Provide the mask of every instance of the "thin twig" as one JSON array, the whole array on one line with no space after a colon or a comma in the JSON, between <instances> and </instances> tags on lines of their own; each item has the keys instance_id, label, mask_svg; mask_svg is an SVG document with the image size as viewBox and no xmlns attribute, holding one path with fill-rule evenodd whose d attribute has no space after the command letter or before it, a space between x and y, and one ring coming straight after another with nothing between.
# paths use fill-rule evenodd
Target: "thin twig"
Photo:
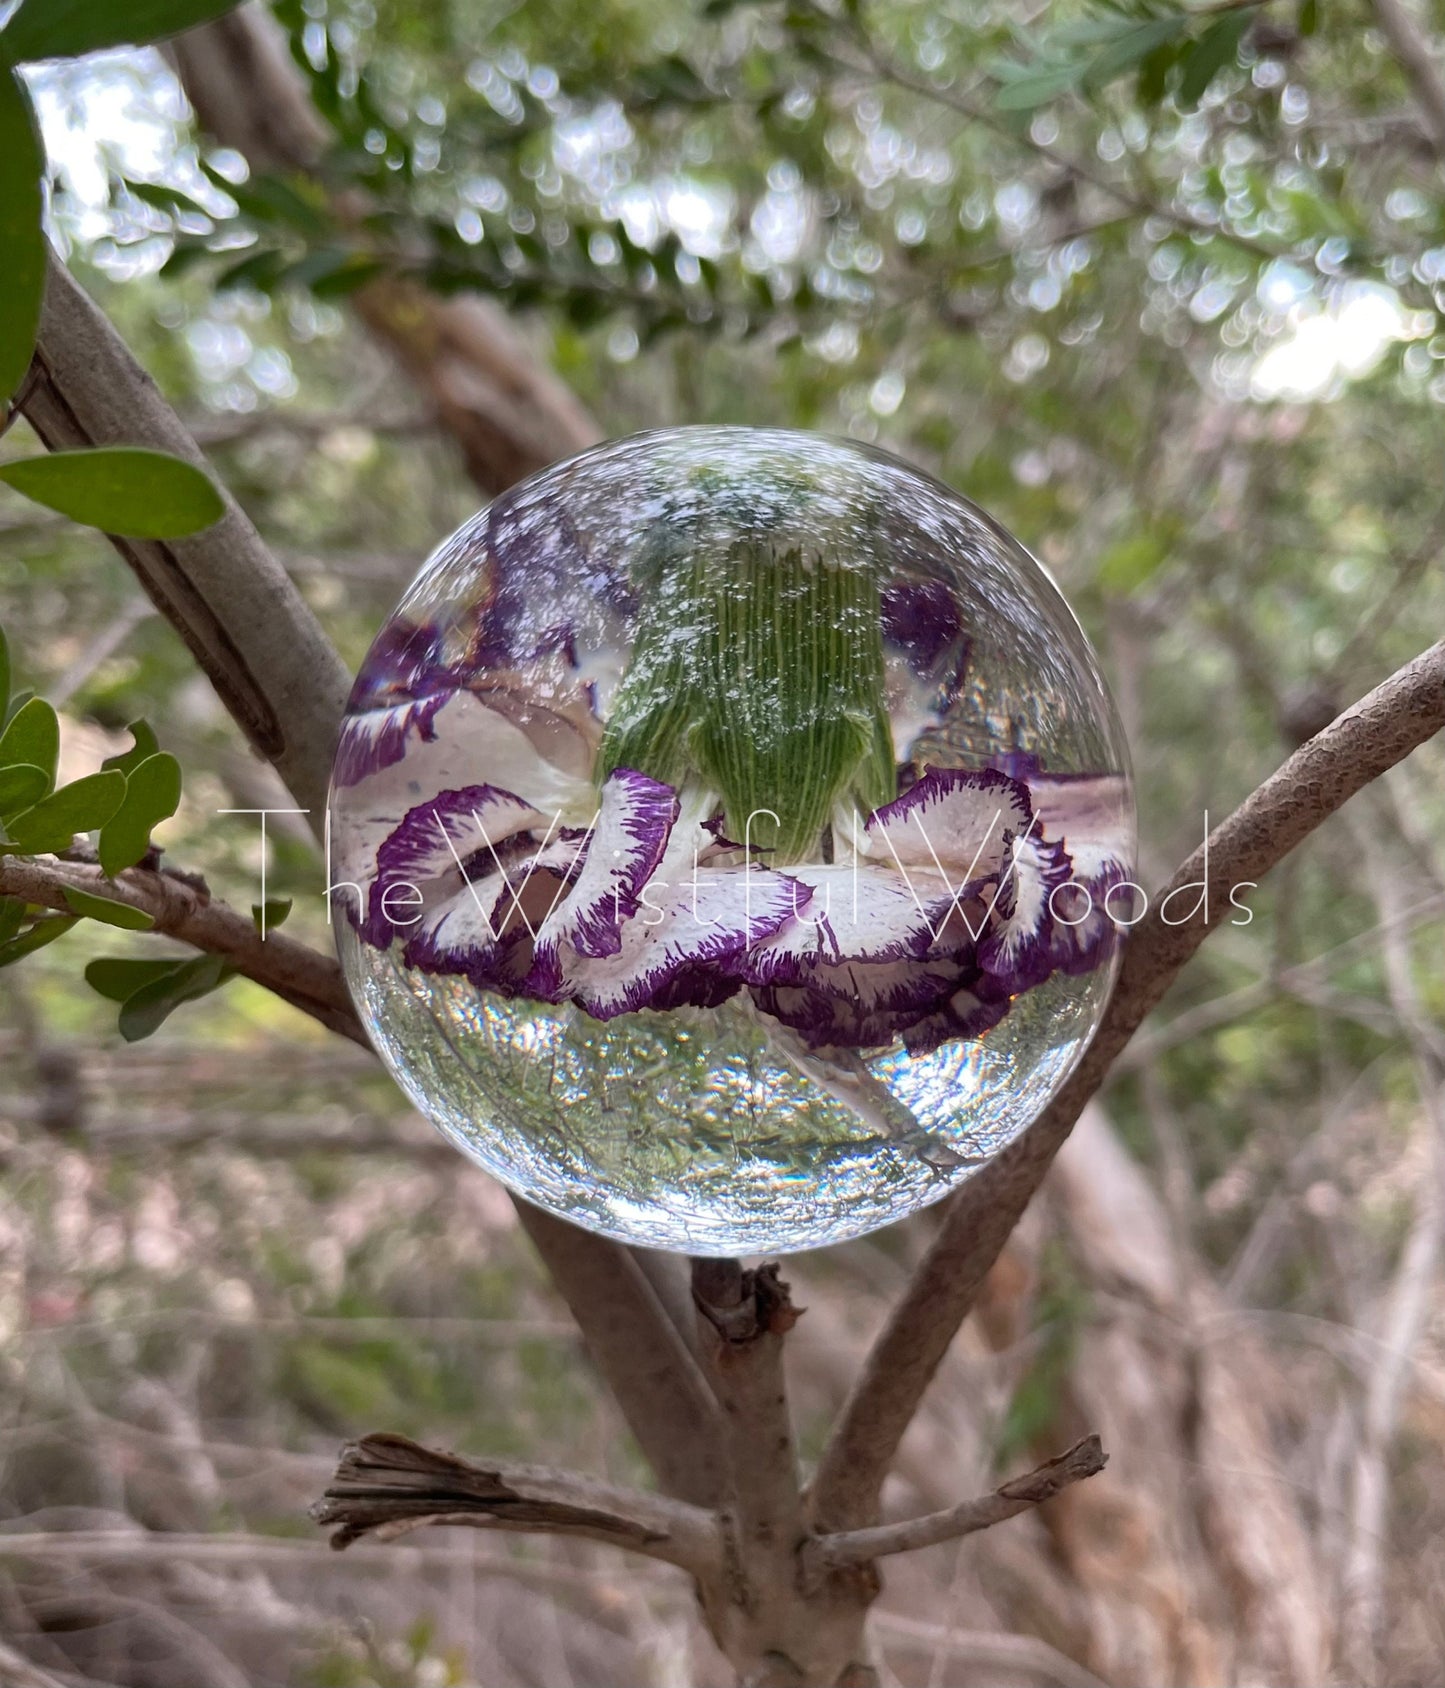
<instances>
[{"instance_id":1,"label":"thin twig","mask_svg":"<svg viewBox=\"0 0 1445 1688\"><path fill-rule=\"evenodd\" d=\"M868 1563L884 1556L921 1549L984 1530L1046 1502L1071 1485L1101 1472L1108 1463L1100 1439L1095 1433L1026 1474L1005 1483L990 1494L910 1520L813 1538L806 1550L807 1555L832 1568Z\"/></svg>"}]
</instances>

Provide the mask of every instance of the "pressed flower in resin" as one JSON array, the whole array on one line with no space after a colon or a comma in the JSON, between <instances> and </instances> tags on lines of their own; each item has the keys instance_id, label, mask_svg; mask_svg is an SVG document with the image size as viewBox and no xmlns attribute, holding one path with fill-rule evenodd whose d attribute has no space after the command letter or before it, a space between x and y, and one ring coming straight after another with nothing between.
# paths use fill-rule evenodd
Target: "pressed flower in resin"
<instances>
[{"instance_id":1,"label":"pressed flower in resin","mask_svg":"<svg viewBox=\"0 0 1445 1688\"><path fill-rule=\"evenodd\" d=\"M553 467L506 494L439 548L373 646L356 685L335 762L331 825L335 915L344 966L375 1043L409 1094L462 1147L528 1200L629 1241L702 1253L779 1251L852 1236L933 1201L1025 1126L1063 1080L1097 1021L1111 980L1133 854L1133 810L1117 722L1084 637L1033 559L980 511L934 481L875 451L806 434L701 427L637 436Z\"/></svg>"}]
</instances>

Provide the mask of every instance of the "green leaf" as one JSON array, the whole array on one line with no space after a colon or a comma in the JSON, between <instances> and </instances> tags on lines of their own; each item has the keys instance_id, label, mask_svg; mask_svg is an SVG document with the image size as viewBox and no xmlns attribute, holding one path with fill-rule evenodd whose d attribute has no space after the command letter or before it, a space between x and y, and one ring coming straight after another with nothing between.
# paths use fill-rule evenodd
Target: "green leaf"
<instances>
[{"instance_id":1,"label":"green leaf","mask_svg":"<svg viewBox=\"0 0 1445 1688\"><path fill-rule=\"evenodd\" d=\"M25 0L4 31L5 50L13 62L76 56L111 47L147 45L209 21L233 9L239 0Z\"/></svg>"},{"instance_id":2,"label":"green leaf","mask_svg":"<svg viewBox=\"0 0 1445 1688\"><path fill-rule=\"evenodd\" d=\"M1190 108L1196 106L1217 74L1225 67L1236 62L1237 49L1252 20L1250 12L1242 11L1225 15L1204 32L1195 46L1185 54L1178 92L1181 107Z\"/></svg>"},{"instance_id":3,"label":"green leaf","mask_svg":"<svg viewBox=\"0 0 1445 1688\"><path fill-rule=\"evenodd\" d=\"M87 983L101 996L118 1003L124 1003L141 988L177 971L188 963L178 958L150 959L135 959L119 957L99 957L87 964L84 974Z\"/></svg>"},{"instance_id":4,"label":"green leaf","mask_svg":"<svg viewBox=\"0 0 1445 1688\"><path fill-rule=\"evenodd\" d=\"M27 906L22 899L8 896L0 896L0 949L15 937L24 921Z\"/></svg>"},{"instance_id":5,"label":"green leaf","mask_svg":"<svg viewBox=\"0 0 1445 1688\"><path fill-rule=\"evenodd\" d=\"M66 887L64 893L67 902L77 915L125 930L145 931L153 929L154 921L150 915L127 904L73 887Z\"/></svg>"},{"instance_id":6,"label":"green leaf","mask_svg":"<svg viewBox=\"0 0 1445 1688\"><path fill-rule=\"evenodd\" d=\"M214 484L199 468L168 454L133 447L107 447L54 453L0 465L0 480L25 496L72 519L108 533L137 538L172 538L192 534L212 525L224 514L224 504Z\"/></svg>"},{"instance_id":7,"label":"green leaf","mask_svg":"<svg viewBox=\"0 0 1445 1688\"><path fill-rule=\"evenodd\" d=\"M125 189L143 202L171 217L184 214L204 218L213 223L217 216L184 191L164 183L154 183L122 176L121 180Z\"/></svg>"},{"instance_id":8,"label":"green leaf","mask_svg":"<svg viewBox=\"0 0 1445 1688\"><path fill-rule=\"evenodd\" d=\"M10 693L11 676L8 643L2 627L0 630L0 720L5 719Z\"/></svg>"},{"instance_id":9,"label":"green leaf","mask_svg":"<svg viewBox=\"0 0 1445 1688\"><path fill-rule=\"evenodd\" d=\"M150 833L155 826L175 813L181 796L181 769L175 757L163 752L149 757L129 772L123 801L109 820L102 826L98 843L99 860L103 871L111 876L140 861L149 847Z\"/></svg>"},{"instance_id":10,"label":"green leaf","mask_svg":"<svg viewBox=\"0 0 1445 1688\"><path fill-rule=\"evenodd\" d=\"M0 266L0 403L10 398L20 386L29 367L37 335L45 274L46 248L41 226L43 155L28 95L14 72L0 62L0 248L5 257Z\"/></svg>"},{"instance_id":11,"label":"green leaf","mask_svg":"<svg viewBox=\"0 0 1445 1688\"><path fill-rule=\"evenodd\" d=\"M136 990L125 1002L120 1011L119 1026L121 1036L128 1042L139 1041L153 1034L177 1007L211 993L235 973L220 956L206 955L184 963Z\"/></svg>"},{"instance_id":12,"label":"green leaf","mask_svg":"<svg viewBox=\"0 0 1445 1688\"><path fill-rule=\"evenodd\" d=\"M50 788L51 779L44 769L25 763L14 763L0 768L0 818L12 816L32 807L44 797Z\"/></svg>"},{"instance_id":13,"label":"green leaf","mask_svg":"<svg viewBox=\"0 0 1445 1688\"><path fill-rule=\"evenodd\" d=\"M126 794L126 777L111 769L84 777L65 786L9 822L9 829L14 846L27 853L58 851L68 847L76 833L87 832L103 826L118 809Z\"/></svg>"},{"instance_id":14,"label":"green leaf","mask_svg":"<svg viewBox=\"0 0 1445 1688\"><path fill-rule=\"evenodd\" d=\"M54 916L40 918L28 929L0 947L0 968L7 966L38 950L62 936L78 922L78 916Z\"/></svg>"},{"instance_id":15,"label":"green leaf","mask_svg":"<svg viewBox=\"0 0 1445 1688\"><path fill-rule=\"evenodd\" d=\"M1177 39L1187 28L1189 20L1186 14L1180 13L1148 20L1124 31L1089 62L1084 72L1082 85L1086 92L1097 92L1159 48Z\"/></svg>"},{"instance_id":16,"label":"green leaf","mask_svg":"<svg viewBox=\"0 0 1445 1688\"><path fill-rule=\"evenodd\" d=\"M263 939L269 931L280 927L289 915L293 906L293 899L269 899L263 904L252 904L252 912L253 923Z\"/></svg>"},{"instance_id":17,"label":"green leaf","mask_svg":"<svg viewBox=\"0 0 1445 1688\"><path fill-rule=\"evenodd\" d=\"M1303 37L1309 37L1316 33L1318 26L1318 0L1301 0L1298 11L1297 26L1299 34Z\"/></svg>"},{"instance_id":18,"label":"green leaf","mask_svg":"<svg viewBox=\"0 0 1445 1688\"><path fill-rule=\"evenodd\" d=\"M17 711L0 737L0 767L25 763L39 768L47 775L47 791L54 778L58 758L59 740L58 716L52 706L42 699L32 698Z\"/></svg>"},{"instance_id":19,"label":"green leaf","mask_svg":"<svg viewBox=\"0 0 1445 1688\"><path fill-rule=\"evenodd\" d=\"M127 731L132 735L134 743L131 749L105 759L101 764L102 770L115 769L128 776L142 763L159 751L159 744L153 731L145 720L137 719L127 725Z\"/></svg>"},{"instance_id":20,"label":"green leaf","mask_svg":"<svg viewBox=\"0 0 1445 1688\"><path fill-rule=\"evenodd\" d=\"M995 106L1002 111L1028 111L1048 103L1062 94L1071 91L1079 81L1082 66L1071 64L1011 76L995 95Z\"/></svg>"}]
</instances>

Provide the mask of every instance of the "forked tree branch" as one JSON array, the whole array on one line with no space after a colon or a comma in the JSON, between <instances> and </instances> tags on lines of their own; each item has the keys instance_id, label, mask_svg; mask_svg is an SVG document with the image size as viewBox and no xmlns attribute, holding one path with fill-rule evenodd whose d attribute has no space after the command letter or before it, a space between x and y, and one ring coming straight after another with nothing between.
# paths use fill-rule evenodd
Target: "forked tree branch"
<instances>
[{"instance_id":1,"label":"forked tree branch","mask_svg":"<svg viewBox=\"0 0 1445 1688\"><path fill-rule=\"evenodd\" d=\"M516 1465L479 1466L450 1453L431 1451L402 1436L388 1433L368 1435L344 1447L335 1478L311 1512L317 1523L334 1527L330 1543L339 1550L367 1536L387 1542L429 1525L460 1525L478 1528L562 1534L606 1543L677 1565L701 1579L716 1576L722 1555L717 1521L707 1510L649 1492L623 1488L552 1468Z\"/></svg>"},{"instance_id":2,"label":"forked tree branch","mask_svg":"<svg viewBox=\"0 0 1445 1688\"><path fill-rule=\"evenodd\" d=\"M1103 1471L1108 1459L1098 1435L1089 1435L1061 1454L1027 1473L1005 1483L990 1494L941 1511L900 1522L812 1538L804 1556L817 1565L836 1568L868 1563L885 1556L917 1550L984 1530L1046 1502L1071 1485Z\"/></svg>"},{"instance_id":3,"label":"forked tree branch","mask_svg":"<svg viewBox=\"0 0 1445 1688\"><path fill-rule=\"evenodd\" d=\"M345 669L297 590L238 507L228 500L227 514L218 525L190 540L162 543L112 540L168 621L175 627L258 753L273 763L320 832L335 737L348 690ZM716 1464L715 1412L691 1355L629 1250L557 1221L539 1220L519 1202L519 1215L576 1319L636 1439L664 1485L707 1481ZM51 447L120 442L170 451L196 462L203 461L183 425L106 318L58 261L52 258L39 342L23 412Z\"/></svg>"},{"instance_id":4,"label":"forked tree branch","mask_svg":"<svg viewBox=\"0 0 1445 1688\"><path fill-rule=\"evenodd\" d=\"M810 1495L814 1526L827 1533L873 1525L883 1480L920 1401L986 1275L1082 1110L1103 1082L1114 1060L1213 928L1231 914L1230 888L1258 881L1353 796L1445 727L1445 642L1440 642L1398 671L1289 757L1180 867L1129 937L1116 990L1082 1062L1051 1104L1017 1141L981 1168L949 1203L939 1230L865 1362L821 1458ZM1208 907L1196 917L1173 925L1162 917L1168 892L1203 883L1208 887Z\"/></svg>"}]
</instances>

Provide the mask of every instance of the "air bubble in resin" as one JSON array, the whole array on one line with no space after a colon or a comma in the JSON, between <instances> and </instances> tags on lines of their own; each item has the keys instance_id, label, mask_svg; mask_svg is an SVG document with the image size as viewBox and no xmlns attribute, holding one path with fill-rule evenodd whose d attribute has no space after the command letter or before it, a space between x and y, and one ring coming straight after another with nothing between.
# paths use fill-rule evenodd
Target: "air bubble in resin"
<instances>
[{"instance_id":1,"label":"air bubble in resin","mask_svg":"<svg viewBox=\"0 0 1445 1688\"><path fill-rule=\"evenodd\" d=\"M635 436L547 469L501 497L438 548L374 643L352 694L331 791L333 915L345 973L373 1042L409 1097L464 1152L530 1202L623 1241L699 1254L791 1251L855 1236L935 1202L1023 1130L1065 1079L1099 1019L1112 981L1133 858L1133 809L1122 734L1087 641L1046 574L997 523L941 484L878 451L802 433L695 427Z\"/></svg>"}]
</instances>

